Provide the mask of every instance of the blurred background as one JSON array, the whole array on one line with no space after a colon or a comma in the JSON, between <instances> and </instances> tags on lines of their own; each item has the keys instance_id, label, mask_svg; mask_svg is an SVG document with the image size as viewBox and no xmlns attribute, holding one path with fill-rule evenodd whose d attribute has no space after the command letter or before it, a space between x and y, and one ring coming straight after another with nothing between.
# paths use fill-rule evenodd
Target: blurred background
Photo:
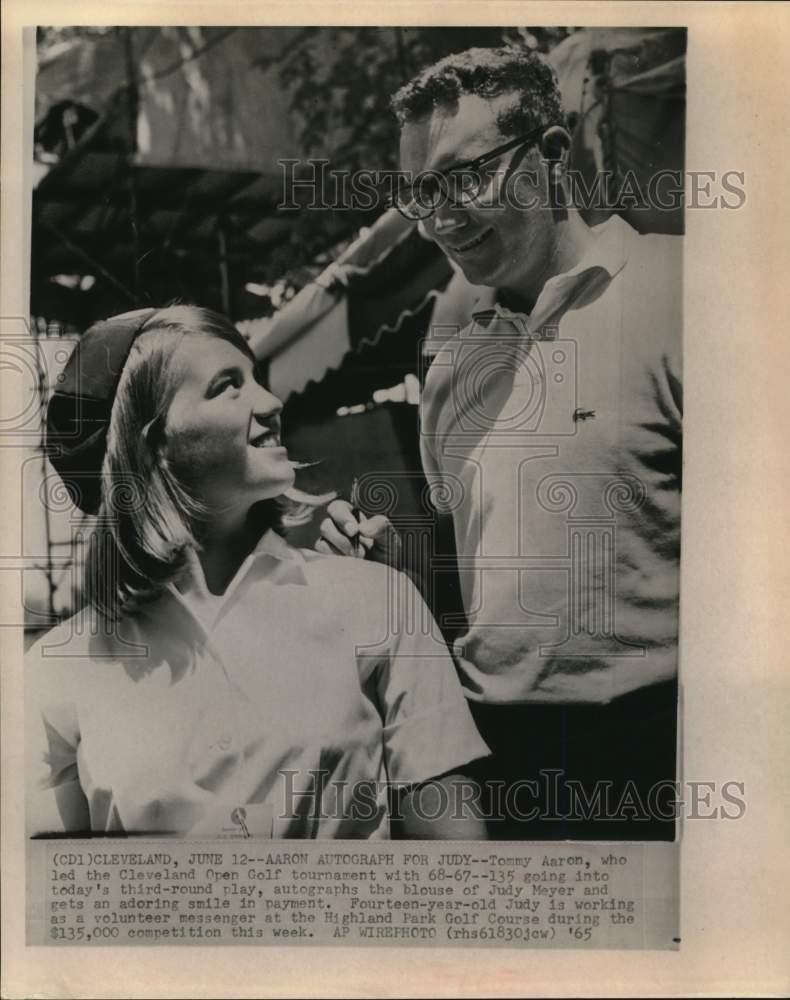
<instances>
[{"instance_id":1,"label":"blurred background","mask_svg":"<svg viewBox=\"0 0 790 1000\"><path fill-rule=\"evenodd\" d=\"M75 340L94 320L142 306L190 302L227 313L266 362L271 387L285 402L284 431L292 457L320 463L300 475L298 486L318 492L329 489L348 495L354 477L378 472L393 488L380 494L382 506L396 524L413 527L446 560L447 572L436 589L433 610L449 636L459 627L450 527L427 503L419 466L417 406L424 363L420 346L432 323L465 325L476 292L414 225L384 206L345 208L337 178L343 172L397 170L397 126L389 109L389 95L427 64L472 46L521 45L543 52L556 67L573 136L572 165L589 185L603 171L621 179L630 171L643 185L659 169L683 171L685 130L685 29L222 27L38 28L32 211L31 324L33 332L32 404L43 422L45 402ZM80 605L81 559L91 520L68 505L40 440L36 440L25 463L25 607L29 636L73 613ZM618 210L638 231L683 232L683 208L660 213L631 199ZM317 184L318 196L337 207L309 208L316 191L309 183L297 188L292 209L284 210L284 161L296 179ZM298 529L292 541L310 546L317 536L317 523ZM612 210L586 212L590 224L603 221Z\"/></svg>"}]
</instances>

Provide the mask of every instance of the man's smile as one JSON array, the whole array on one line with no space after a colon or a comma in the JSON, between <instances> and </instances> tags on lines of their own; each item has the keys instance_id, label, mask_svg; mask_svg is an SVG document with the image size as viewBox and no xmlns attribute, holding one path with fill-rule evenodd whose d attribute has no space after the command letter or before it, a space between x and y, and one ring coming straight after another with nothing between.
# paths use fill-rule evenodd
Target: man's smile
<instances>
[{"instance_id":1,"label":"man's smile","mask_svg":"<svg viewBox=\"0 0 790 1000\"><path fill-rule=\"evenodd\" d=\"M467 242L454 246L448 248L455 254L463 254L476 248L488 239L493 233L493 229L488 228Z\"/></svg>"}]
</instances>

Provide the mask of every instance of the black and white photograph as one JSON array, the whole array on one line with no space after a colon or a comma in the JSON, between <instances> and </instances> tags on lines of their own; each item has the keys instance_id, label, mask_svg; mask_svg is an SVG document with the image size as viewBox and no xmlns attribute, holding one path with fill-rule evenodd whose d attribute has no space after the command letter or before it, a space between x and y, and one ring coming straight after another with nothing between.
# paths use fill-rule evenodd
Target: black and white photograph
<instances>
[{"instance_id":1,"label":"black and white photograph","mask_svg":"<svg viewBox=\"0 0 790 1000\"><path fill-rule=\"evenodd\" d=\"M274 838L674 839L682 420L682 273L686 31L643 28L42 28L38 28L32 205L31 320L41 368L42 436L26 471L33 502L24 512L46 558L28 583L28 746L30 834L220 836L226 829Z\"/></svg>"},{"instance_id":2,"label":"black and white photograph","mask_svg":"<svg viewBox=\"0 0 790 1000\"><path fill-rule=\"evenodd\" d=\"M12 769L22 789L17 822L24 841L25 944L63 955L122 946L277 947L469 949L677 954L688 946L681 905L698 828L739 835L755 788L727 758L724 719L702 740L699 713L699 542L688 533L686 484L724 546L725 519L715 504L737 481L734 463L699 485L710 444L741 446L745 428L696 406L701 368L699 308L708 299L689 229L708 217L739 222L755 188L739 158L700 160L689 109L694 100L721 116L711 79L692 76L696 16L636 20L626 4L621 22L578 24L419 23L249 24L216 21L34 18L22 29L21 238L22 309L3 306L0 371L14 382L16 405L0 426L1 455L19 477L9 514L17 540L0 553L0 568L19 604L0 623L21 638ZM715 763L706 771L692 765L702 743ZM719 664L726 685L736 665Z\"/></svg>"}]
</instances>

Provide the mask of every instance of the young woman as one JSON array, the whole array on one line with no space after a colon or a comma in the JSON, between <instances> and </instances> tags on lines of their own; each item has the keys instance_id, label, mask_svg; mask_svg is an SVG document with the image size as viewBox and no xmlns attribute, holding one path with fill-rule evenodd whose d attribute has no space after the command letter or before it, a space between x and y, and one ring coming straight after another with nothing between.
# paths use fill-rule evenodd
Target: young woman
<instances>
[{"instance_id":1,"label":"young woman","mask_svg":"<svg viewBox=\"0 0 790 1000\"><path fill-rule=\"evenodd\" d=\"M283 523L294 515L294 468L280 437L280 403L258 380L251 349L229 321L204 309L181 306L127 314L96 325L81 338L50 405L48 418L51 458L77 505L99 514L87 575L89 606L38 641L27 657L29 833L176 834L181 836L386 837L395 818L404 836L483 838L484 824L460 806L458 768L488 753L475 728L450 658L434 637L403 622L431 619L408 579L378 564L293 549L283 536Z\"/></svg>"}]
</instances>

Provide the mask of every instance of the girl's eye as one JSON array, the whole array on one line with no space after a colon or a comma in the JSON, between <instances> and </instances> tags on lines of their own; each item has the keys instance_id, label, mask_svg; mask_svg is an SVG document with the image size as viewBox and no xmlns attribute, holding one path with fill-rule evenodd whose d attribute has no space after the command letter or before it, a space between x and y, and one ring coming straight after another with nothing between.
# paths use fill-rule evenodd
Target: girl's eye
<instances>
[{"instance_id":1,"label":"girl's eye","mask_svg":"<svg viewBox=\"0 0 790 1000\"><path fill-rule=\"evenodd\" d=\"M234 375L229 375L221 378L212 385L210 395L216 397L221 395L232 389L233 390L239 389L241 385L241 380L240 376Z\"/></svg>"}]
</instances>

